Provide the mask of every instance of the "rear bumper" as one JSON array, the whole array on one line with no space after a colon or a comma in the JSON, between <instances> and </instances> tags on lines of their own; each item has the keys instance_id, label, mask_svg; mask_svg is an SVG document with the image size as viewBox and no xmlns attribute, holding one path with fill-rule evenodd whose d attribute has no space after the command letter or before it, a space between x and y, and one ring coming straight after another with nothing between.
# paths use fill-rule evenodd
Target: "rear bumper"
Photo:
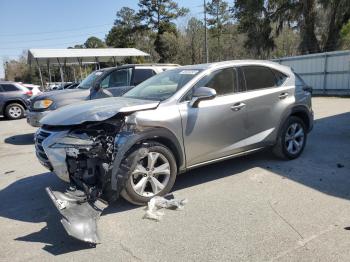
<instances>
[{"instance_id":1,"label":"rear bumper","mask_svg":"<svg viewBox=\"0 0 350 262\"><path fill-rule=\"evenodd\" d=\"M40 120L49 113L52 111L36 112L27 110L27 123L32 126L35 127L41 127Z\"/></svg>"}]
</instances>

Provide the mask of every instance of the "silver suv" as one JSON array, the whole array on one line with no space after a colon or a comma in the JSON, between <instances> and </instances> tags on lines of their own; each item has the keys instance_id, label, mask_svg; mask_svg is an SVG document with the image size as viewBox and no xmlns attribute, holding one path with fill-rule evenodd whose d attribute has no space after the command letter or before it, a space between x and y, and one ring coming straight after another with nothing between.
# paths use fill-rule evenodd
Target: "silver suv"
<instances>
[{"instance_id":1,"label":"silver suv","mask_svg":"<svg viewBox=\"0 0 350 262\"><path fill-rule=\"evenodd\" d=\"M113 202L120 194L131 203L144 204L156 195L164 195L170 191L174 184L177 175L193 168L254 152L270 146L277 156L286 159L295 159L301 154L305 146L308 134L313 126L313 114L311 106L311 89L289 68L269 61L248 61L244 60L187 66L171 69L149 79L134 88L121 97L94 100L64 107L53 112L40 121L43 125L36 135L36 151L40 162L70 184L69 196L47 189L50 197L67 220L74 211L61 211L72 207L76 198L81 199L92 205L101 199ZM97 241L96 236L88 238L77 233L71 222L65 225L66 230L73 236L91 242Z\"/></svg>"}]
</instances>

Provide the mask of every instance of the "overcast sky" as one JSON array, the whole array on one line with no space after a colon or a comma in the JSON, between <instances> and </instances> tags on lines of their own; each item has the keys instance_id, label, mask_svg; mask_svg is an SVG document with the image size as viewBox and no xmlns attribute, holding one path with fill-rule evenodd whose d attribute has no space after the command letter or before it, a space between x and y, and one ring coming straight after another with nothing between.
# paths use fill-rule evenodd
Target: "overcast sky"
<instances>
[{"instance_id":1,"label":"overcast sky","mask_svg":"<svg viewBox=\"0 0 350 262\"><path fill-rule=\"evenodd\" d=\"M91 0L61 0L57 1L37 0L0 0L0 78L4 78L3 63L4 59L9 58L17 58L25 49L36 48L64 48L84 43L89 36L95 36L104 38L114 22L116 11L124 6L137 9L138 0L105 0L101 1ZM177 2L182 6L189 8L191 12L190 16L202 17L203 4L203 0L178 0ZM181 26L185 23L186 18L176 22Z\"/></svg>"}]
</instances>

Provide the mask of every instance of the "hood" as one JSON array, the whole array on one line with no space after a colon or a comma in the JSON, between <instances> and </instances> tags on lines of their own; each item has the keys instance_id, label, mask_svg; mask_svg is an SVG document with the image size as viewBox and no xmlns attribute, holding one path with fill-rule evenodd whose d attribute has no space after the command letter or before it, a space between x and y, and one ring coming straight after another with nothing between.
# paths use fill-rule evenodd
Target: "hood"
<instances>
[{"instance_id":1,"label":"hood","mask_svg":"<svg viewBox=\"0 0 350 262\"><path fill-rule=\"evenodd\" d=\"M69 89L67 90L57 90L46 92L31 98L31 103L33 103L39 100L49 99L53 101L53 107L49 109L55 109L62 106L70 104L74 102L86 100L89 96L90 94L90 90L88 89Z\"/></svg>"},{"instance_id":2,"label":"hood","mask_svg":"<svg viewBox=\"0 0 350 262\"><path fill-rule=\"evenodd\" d=\"M107 98L87 101L81 102L63 107L50 113L39 122L44 125L57 126L61 126L76 125L81 124L88 121L102 121L110 118L114 116L118 113L126 113L138 111L143 110L154 109L159 105L160 101L154 101L135 99L123 97L115 97L111 98Z\"/></svg>"}]
</instances>

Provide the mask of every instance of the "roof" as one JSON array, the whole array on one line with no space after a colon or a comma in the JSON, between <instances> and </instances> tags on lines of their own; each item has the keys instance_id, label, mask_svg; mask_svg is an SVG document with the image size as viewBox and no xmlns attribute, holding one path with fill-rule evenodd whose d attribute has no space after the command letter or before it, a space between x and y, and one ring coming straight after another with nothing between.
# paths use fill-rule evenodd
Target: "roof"
<instances>
[{"instance_id":1,"label":"roof","mask_svg":"<svg viewBox=\"0 0 350 262\"><path fill-rule=\"evenodd\" d=\"M217 62L204 64L190 65L184 66L181 68L188 69L199 69L204 70L212 68L215 68L227 66L235 66L254 65L258 65L267 66L280 69L283 69L284 72L289 72L290 68L286 66L282 65L278 63L266 60L230 60L232 61L227 61Z\"/></svg>"},{"instance_id":2,"label":"roof","mask_svg":"<svg viewBox=\"0 0 350 262\"><path fill-rule=\"evenodd\" d=\"M103 71L115 69L131 68L136 67L161 67L159 68L168 67L180 67L180 65L176 64L170 64L150 63L144 63L140 64L126 64L118 66L109 67L98 69L98 71Z\"/></svg>"},{"instance_id":3,"label":"roof","mask_svg":"<svg viewBox=\"0 0 350 262\"><path fill-rule=\"evenodd\" d=\"M32 63L37 61L40 64L44 64L51 63L49 64L68 63L75 63L73 64L86 63L107 62L113 60L113 59L118 60L122 58L136 56L149 56L149 54L134 48L104 48L78 49L72 48L70 49L30 49L28 52L28 63Z\"/></svg>"}]
</instances>

